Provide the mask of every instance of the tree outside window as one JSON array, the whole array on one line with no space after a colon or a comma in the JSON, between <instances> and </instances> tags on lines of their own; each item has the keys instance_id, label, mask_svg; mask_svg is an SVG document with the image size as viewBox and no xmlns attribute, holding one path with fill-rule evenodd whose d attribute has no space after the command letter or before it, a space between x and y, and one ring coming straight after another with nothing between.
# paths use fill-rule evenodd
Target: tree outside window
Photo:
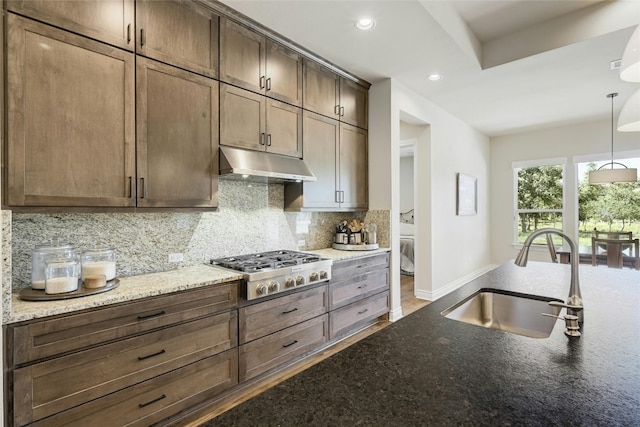
<instances>
[{"instance_id":1,"label":"tree outside window","mask_svg":"<svg viewBox=\"0 0 640 427\"><path fill-rule=\"evenodd\" d=\"M541 228L554 228L562 230L563 226L563 177L564 169L562 165L545 165L515 169L517 184L517 199L516 216L518 223L518 243L522 243L532 232ZM561 238L554 236L554 243L561 244ZM546 244L546 240L542 239L535 242Z\"/></svg>"},{"instance_id":2,"label":"tree outside window","mask_svg":"<svg viewBox=\"0 0 640 427\"><path fill-rule=\"evenodd\" d=\"M579 177L578 194L578 210L580 245L585 246L591 245L591 238L594 229L605 231L632 231L634 235L640 234L640 182L632 183L621 183L602 185L589 185L588 180L588 172L597 169L597 164L592 162L584 164L579 164L579 168L582 172ZM634 158L625 160L626 162L635 165L640 159Z\"/></svg>"}]
</instances>

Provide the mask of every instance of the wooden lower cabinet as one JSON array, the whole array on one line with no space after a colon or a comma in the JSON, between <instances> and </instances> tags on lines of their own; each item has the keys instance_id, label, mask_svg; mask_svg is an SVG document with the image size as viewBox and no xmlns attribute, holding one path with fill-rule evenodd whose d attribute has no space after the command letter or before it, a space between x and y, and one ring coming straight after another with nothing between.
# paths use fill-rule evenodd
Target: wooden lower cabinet
<instances>
[{"instance_id":1,"label":"wooden lower cabinet","mask_svg":"<svg viewBox=\"0 0 640 427\"><path fill-rule=\"evenodd\" d=\"M327 286L322 286L247 306L239 309L239 327L240 333L239 342L242 344L294 325L327 312Z\"/></svg>"},{"instance_id":2,"label":"wooden lower cabinet","mask_svg":"<svg viewBox=\"0 0 640 427\"><path fill-rule=\"evenodd\" d=\"M346 336L371 324L376 323L379 317L388 313L390 305L389 302L389 292L385 291L333 311L329 313L330 329L330 340L338 339Z\"/></svg>"},{"instance_id":3,"label":"wooden lower cabinet","mask_svg":"<svg viewBox=\"0 0 640 427\"><path fill-rule=\"evenodd\" d=\"M117 392L89 402L35 423L34 426L46 426L57 427L62 425L82 427L91 426L148 426L204 401L214 398L237 384L237 347L220 354L199 361Z\"/></svg>"},{"instance_id":4,"label":"wooden lower cabinet","mask_svg":"<svg viewBox=\"0 0 640 427\"><path fill-rule=\"evenodd\" d=\"M329 284L329 334L330 340L341 339L367 326L376 323L379 317L387 314L390 308L389 293L389 253L383 253L370 256L360 257L335 262L332 269L332 279Z\"/></svg>"},{"instance_id":5,"label":"wooden lower cabinet","mask_svg":"<svg viewBox=\"0 0 640 427\"><path fill-rule=\"evenodd\" d=\"M229 282L89 310L5 326L6 408L5 417L8 426L39 425L51 426L70 425L149 425L173 416L212 399L238 384L238 282Z\"/></svg>"},{"instance_id":6,"label":"wooden lower cabinet","mask_svg":"<svg viewBox=\"0 0 640 427\"><path fill-rule=\"evenodd\" d=\"M325 314L320 316L251 342L240 347L239 352L239 374L241 382L255 377L266 372L271 369L293 360L316 349L328 341L328 318Z\"/></svg>"},{"instance_id":7,"label":"wooden lower cabinet","mask_svg":"<svg viewBox=\"0 0 640 427\"><path fill-rule=\"evenodd\" d=\"M139 336L16 369L14 373L14 390L16 398L14 405L16 422L20 425L46 417L143 381L237 346L237 312L233 311L213 316Z\"/></svg>"},{"instance_id":8,"label":"wooden lower cabinet","mask_svg":"<svg viewBox=\"0 0 640 427\"><path fill-rule=\"evenodd\" d=\"M220 399L238 390L238 385L246 387L376 322L389 311L389 253L378 253L334 262L331 282L257 301L238 302L240 282L232 282L127 302L90 310L23 322L5 326L5 374L7 379L5 417L8 426L76 426L99 425L128 426L169 425L214 410Z\"/></svg>"},{"instance_id":9,"label":"wooden lower cabinet","mask_svg":"<svg viewBox=\"0 0 640 427\"><path fill-rule=\"evenodd\" d=\"M239 282L231 282L215 286L207 287L156 297L143 299L98 309L64 315L53 318L38 320L10 327L8 333L12 342L11 351L13 359L9 365L18 366L44 358L80 350L133 335L147 332L177 323L195 319L237 307Z\"/></svg>"}]
</instances>

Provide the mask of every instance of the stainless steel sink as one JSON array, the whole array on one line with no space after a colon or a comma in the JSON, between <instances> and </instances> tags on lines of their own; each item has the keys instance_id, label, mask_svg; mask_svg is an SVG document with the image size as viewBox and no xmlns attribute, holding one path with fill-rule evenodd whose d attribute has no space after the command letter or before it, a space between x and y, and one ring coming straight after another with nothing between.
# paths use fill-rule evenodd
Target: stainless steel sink
<instances>
[{"instance_id":1,"label":"stainless steel sink","mask_svg":"<svg viewBox=\"0 0 640 427\"><path fill-rule=\"evenodd\" d=\"M541 315L546 313L558 316L562 307L552 307L547 304L551 301L563 301L559 299L512 292L497 289L483 288L440 313L447 318L487 328L499 330L535 338L548 338L557 320L558 319Z\"/></svg>"}]
</instances>

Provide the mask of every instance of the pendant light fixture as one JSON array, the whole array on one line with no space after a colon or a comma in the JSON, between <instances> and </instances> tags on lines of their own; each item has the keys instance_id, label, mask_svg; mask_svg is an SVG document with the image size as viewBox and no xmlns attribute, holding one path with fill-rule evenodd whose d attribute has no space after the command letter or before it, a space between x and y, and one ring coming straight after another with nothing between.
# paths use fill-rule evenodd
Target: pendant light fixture
<instances>
[{"instance_id":1,"label":"pendant light fixture","mask_svg":"<svg viewBox=\"0 0 640 427\"><path fill-rule=\"evenodd\" d=\"M619 94L617 93L611 93L606 96L611 98L611 161L603 165L595 171L591 171L589 174L589 184L601 184L627 182L637 182L637 168L627 168L624 164L613 161L613 135L614 131L613 118L613 98ZM619 165L624 168L614 168L614 165ZM611 168L604 168L610 164Z\"/></svg>"}]
</instances>

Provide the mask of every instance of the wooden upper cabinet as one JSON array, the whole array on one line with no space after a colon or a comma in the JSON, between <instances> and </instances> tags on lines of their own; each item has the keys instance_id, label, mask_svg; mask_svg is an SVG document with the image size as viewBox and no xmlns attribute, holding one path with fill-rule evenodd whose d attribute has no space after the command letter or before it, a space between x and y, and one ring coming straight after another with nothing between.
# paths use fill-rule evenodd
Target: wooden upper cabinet
<instances>
[{"instance_id":1,"label":"wooden upper cabinet","mask_svg":"<svg viewBox=\"0 0 640 427\"><path fill-rule=\"evenodd\" d=\"M339 208L338 185L338 164L340 125L337 120L328 118L305 110L304 115L304 158L305 162L316 177L318 181L295 184L290 184L284 189L290 191L297 187L303 189L303 200L298 201L303 204L299 208Z\"/></svg>"},{"instance_id":2,"label":"wooden upper cabinet","mask_svg":"<svg viewBox=\"0 0 640 427\"><path fill-rule=\"evenodd\" d=\"M264 94L265 81L266 41L265 37L222 16L220 23L220 80L251 91Z\"/></svg>"},{"instance_id":3,"label":"wooden upper cabinet","mask_svg":"<svg viewBox=\"0 0 640 427\"><path fill-rule=\"evenodd\" d=\"M7 0L7 6L8 10L30 17L115 46L132 51L134 50L134 0L109 0L93 1L71 0L60 1L44 0Z\"/></svg>"},{"instance_id":4,"label":"wooden upper cabinet","mask_svg":"<svg viewBox=\"0 0 640 427\"><path fill-rule=\"evenodd\" d=\"M304 79L303 84L304 108L318 113L364 129L368 129L368 89L355 82L340 76L328 68L310 60L304 60Z\"/></svg>"},{"instance_id":5,"label":"wooden upper cabinet","mask_svg":"<svg viewBox=\"0 0 640 427\"><path fill-rule=\"evenodd\" d=\"M266 122L267 126L266 147L267 151L279 154L302 158L302 128L303 124L302 119L302 109L276 100L267 99L266 106Z\"/></svg>"},{"instance_id":6,"label":"wooden upper cabinet","mask_svg":"<svg viewBox=\"0 0 640 427\"><path fill-rule=\"evenodd\" d=\"M368 189L367 132L356 127L341 123L340 128L339 171L339 188L342 194L340 202L342 208L357 209L366 209L368 205Z\"/></svg>"},{"instance_id":7,"label":"wooden upper cabinet","mask_svg":"<svg viewBox=\"0 0 640 427\"><path fill-rule=\"evenodd\" d=\"M367 131L309 111L304 111L304 160L317 178L315 182L292 183L285 186L285 210L367 210L368 204Z\"/></svg>"},{"instance_id":8,"label":"wooden upper cabinet","mask_svg":"<svg viewBox=\"0 0 640 427\"><path fill-rule=\"evenodd\" d=\"M302 58L300 54L252 30L223 17L220 26L220 80L245 89L297 106L302 106Z\"/></svg>"},{"instance_id":9,"label":"wooden upper cabinet","mask_svg":"<svg viewBox=\"0 0 640 427\"><path fill-rule=\"evenodd\" d=\"M340 82L340 121L365 129L368 129L368 89L350 80L341 77Z\"/></svg>"},{"instance_id":10,"label":"wooden upper cabinet","mask_svg":"<svg viewBox=\"0 0 640 427\"><path fill-rule=\"evenodd\" d=\"M260 151L266 151L294 157L302 157L302 109L237 87L222 83L220 91L220 144Z\"/></svg>"},{"instance_id":11,"label":"wooden upper cabinet","mask_svg":"<svg viewBox=\"0 0 640 427\"><path fill-rule=\"evenodd\" d=\"M303 107L307 110L313 111L319 114L337 119L339 118L339 76L327 68L310 60L304 60L304 67L303 91L304 101Z\"/></svg>"},{"instance_id":12,"label":"wooden upper cabinet","mask_svg":"<svg viewBox=\"0 0 640 427\"><path fill-rule=\"evenodd\" d=\"M277 42L267 39L267 46L265 92L267 96L298 106L302 106L302 57L296 52L283 46Z\"/></svg>"},{"instance_id":13,"label":"wooden upper cabinet","mask_svg":"<svg viewBox=\"0 0 640 427\"><path fill-rule=\"evenodd\" d=\"M8 13L7 74L8 143L7 148L7 204L11 206L85 206L90 207L135 206L132 181L135 177L135 103L134 54L30 20Z\"/></svg>"},{"instance_id":14,"label":"wooden upper cabinet","mask_svg":"<svg viewBox=\"0 0 640 427\"><path fill-rule=\"evenodd\" d=\"M261 151L265 150L266 138L266 97L224 83L220 85L220 144Z\"/></svg>"},{"instance_id":15,"label":"wooden upper cabinet","mask_svg":"<svg viewBox=\"0 0 640 427\"><path fill-rule=\"evenodd\" d=\"M218 36L219 16L191 2L182 2L159 0L136 0L136 53L210 77L218 77Z\"/></svg>"},{"instance_id":16,"label":"wooden upper cabinet","mask_svg":"<svg viewBox=\"0 0 640 427\"><path fill-rule=\"evenodd\" d=\"M218 81L150 60L137 58L137 118L138 185L137 189L138 207L217 207L218 151Z\"/></svg>"}]
</instances>

